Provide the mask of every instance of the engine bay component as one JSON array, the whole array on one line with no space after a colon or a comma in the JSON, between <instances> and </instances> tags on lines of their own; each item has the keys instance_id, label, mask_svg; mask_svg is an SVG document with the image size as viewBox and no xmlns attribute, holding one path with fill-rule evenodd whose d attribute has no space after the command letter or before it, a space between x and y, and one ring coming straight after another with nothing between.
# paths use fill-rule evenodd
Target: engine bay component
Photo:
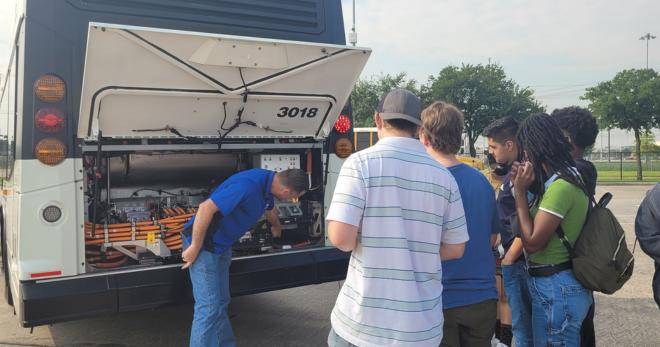
<instances>
[{"instance_id":1,"label":"engine bay component","mask_svg":"<svg viewBox=\"0 0 660 347\"><path fill-rule=\"evenodd\" d=\"M305 166L312 182L312 151L298 153L280 154L223 153L149 153L115 154L107 156L90 155L83 157L87 211L87 221L84 226L84 236L86 248L86 263L89 271L94 271L133 266L149 266L181 262L182 234L185 225L194 215L199 205L208 198L214 188L233 173L249 168L250 162L257 167L267 166L274 171ZM259 222L232 246L233 257L251 256L306 247L320 247L324 245L322 191L311 190L299 201L276 201L274 207L277 211L282 229L281 237L273 238L270 224L263 219ZM317 173L321 167L316 166Z\"/></svg>"}]
</instances>

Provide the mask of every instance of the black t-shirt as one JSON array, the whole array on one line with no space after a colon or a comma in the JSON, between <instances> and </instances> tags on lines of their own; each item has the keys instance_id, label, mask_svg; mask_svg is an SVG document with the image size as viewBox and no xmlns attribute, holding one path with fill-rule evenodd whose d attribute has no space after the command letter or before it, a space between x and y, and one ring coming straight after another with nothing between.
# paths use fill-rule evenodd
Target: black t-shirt
<instances>
[{"instance_id":1,"label":"black t-shirt","mask_svg":"<svg viewBox=\"0 0 660 347\"><path fill-rule=\"evenodd\" d=\"M591 162L584 159L576 159L576 165L578 170L582 177L588 191L592 196L595 195L596 184L597 178L597 171L595 167Z\"/></svg>"},{"instance_id":2,"label":"black t-shirt","mask_svg":"<svg viewBox=\"0 0 660 347\"><path fill-rule=\"evenodd\" d=\"M502 246L507 252L515 236L512 231L511 224L512 218L515 218L516 213L515 200L512 191L512 185L508 174L502 179L502 188L497 197L497 208L500 221L503 227L500 233Z\"/></svg>"}]
</instances>

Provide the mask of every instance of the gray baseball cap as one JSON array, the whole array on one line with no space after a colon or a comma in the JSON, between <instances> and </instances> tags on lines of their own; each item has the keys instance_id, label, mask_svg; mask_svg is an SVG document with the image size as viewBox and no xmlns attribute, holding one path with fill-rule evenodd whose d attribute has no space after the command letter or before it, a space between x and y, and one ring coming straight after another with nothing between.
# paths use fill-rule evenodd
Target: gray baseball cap
<instances>
[{"instance_id":1,"label":"gray baseball cap","mask_svg":"<svg viewBox=\"0 0 660 347\"><path fill-rule=\"evenodd\" d=\"M421 125L421 113L422 109L420 99L411 92L404 89L394 89L383 96L379 103L376 113L377 111L383 120L398 119L403 119L411 122L417 125Z\"/></svg>"}]
</instances>

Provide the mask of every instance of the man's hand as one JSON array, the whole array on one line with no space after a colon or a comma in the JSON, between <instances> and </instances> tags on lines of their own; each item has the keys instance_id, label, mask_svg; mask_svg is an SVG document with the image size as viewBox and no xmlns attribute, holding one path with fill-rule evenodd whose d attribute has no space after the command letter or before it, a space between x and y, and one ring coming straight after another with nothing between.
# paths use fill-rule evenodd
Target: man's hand
<instances>
[{"instance_id":1,"label":"man's hand","mask_svg":"<svg viewBox=\"0 0 660 347\"><path fill-rule=\"evenodd\" d=\"M273 226L275 225L271 226L271 231L273 238L280 238L282 235L282 231L281 226Z\"/></svg>"},{"instance_id":2,"label":"man's hand","mask_svg":"<svg viewBox=\"0 0 660 347\"><path fill-rule=\"evenodd\" d=\"M199 254L201 247L197 247L192 245L186 249L182 254L182 258L184 262L182 269L186 269L190 267L195 261Z\"/></svg>"},{"instance_id":3,"label":"man's hand","mask_svg":"<svg viewBox=\"0 0 660 347\"><path fill-rule=\"evenodd\" d=\"M267 221L270 223L271 227L271 232L274 238L280 238L282 234L282 230L281 225L279 220L279 216L277 211L274 207L273 209L266 211L265 216Z\"/></svg>"}]
</instances>

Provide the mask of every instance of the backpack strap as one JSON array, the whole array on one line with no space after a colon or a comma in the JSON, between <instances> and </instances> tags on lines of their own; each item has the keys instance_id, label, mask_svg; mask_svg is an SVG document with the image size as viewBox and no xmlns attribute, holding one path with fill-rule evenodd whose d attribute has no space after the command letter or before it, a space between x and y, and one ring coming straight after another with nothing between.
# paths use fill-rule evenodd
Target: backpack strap
<instances>
[{"instance_id":1,"label":"backpack strap","mask_svg":"<svg viewBox=\"0 0 660 347\"><path fill-rule=\"evenodd\" d=\"M575 256L573 248L567 238L560 224L555 231L555 232L558 237L567 250L571 259ZM588 219L588 214L587 217Z\"/></svg>"},{"instance_id":2,"label":"backpack strap","mask_svg":"<svg viewBox=\"0 0 660 347\"><path fill-rule=\"evenodd\" d=\"M601 199L596 203L594 196L587 194L589 198L588 204L588 208L586 217L581 229L583 229L587 222L591 213L592 209L595 207L603 208L609 203L612 198L612 194L608 192L601 197ZM567 250L571 259L575 257L574 251L563 230L560 224L555 231L556 234L564 246Z\"/></svg>"}]
</instances>

